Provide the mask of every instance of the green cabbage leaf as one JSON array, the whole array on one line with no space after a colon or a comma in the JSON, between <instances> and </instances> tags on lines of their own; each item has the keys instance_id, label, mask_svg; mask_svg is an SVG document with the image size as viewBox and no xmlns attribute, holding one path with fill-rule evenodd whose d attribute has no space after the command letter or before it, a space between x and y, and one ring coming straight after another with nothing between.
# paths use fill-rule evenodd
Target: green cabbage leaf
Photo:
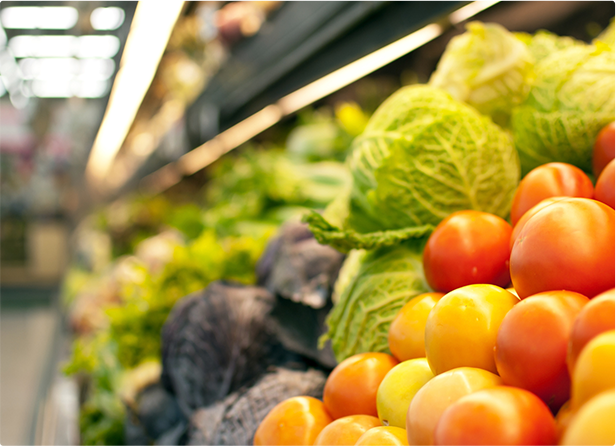
<instances>
[{"instance_id":1,"label":"green cabbage leaf","mask_svg":"<svg viewBox=\"0 0 616 446\"><path fill-rule=\"evenodd\" d=\"M373 251L360 250L351 252L343 266L335 289L336 301L332 310L328 316L327 322L329 330L322 340L331 339L333 351L339 362L355 354L363 352L388 352L388 331L391 323L403 305L416 296L429 291L424 275L422 263L422 252L423 242L419 240L411 240L396 246L383 248Z\"/></svg>"},{"instance_id":2,"label":"green cabbage leaf","mask_svg":"<svg viewBox=\"0 0 616 446\"><path fill-rule=\"evenodd\" d=\"M564 49L574 46L583 46L587 44L583 42L568 36L560 36L545 30L540 30L532 35L525 33L513 33L517 38L526 44L534 63L536 64L555 52Z\"/></svg>"},{"instance_id":3,"label":"green cabbage leaf","mask_svg":"<svg viewBox=\"0 0 616 446\"><path fill-rule=\"evenodd\" d=\"M337 202L335 207L346 214L343 225L325 217L313 212L304 217L319 242L329 244L344 252L354 248L369 249L397 244L408 239L425 237L444 218L453 212L465 209L474 209L506 217L520 176L518 156L508 133L471 107L455 100L443 90L424 85L414 85L401 89L386 100L373 115L363 133L355 139L347 163L353 177L346 204Z\"/></svg>"},{"instance_id":4,"label":"green cabbage leaf","mask_svg":"<svg viewBox=\"0 0 616 446\"><path fill-rule=\"evenodd\" d=\"M592 152L594 141L601 128L614 120L615 66L614 50L604 43L600 42L595 45L576 45L554 52L539 62L535 68L536 78L525 102L513 110L511 124L515 145L519 153L523 175L541 164L551 162L565 162L576 166L587 172L592 172Z\"/></svg>"},{"instance_id":5,"label":"green cabbage leaf","mask_svg":"<svg viewBox=\"0 0 616 446\"><path fill-rule=\"evenodd\" d=\"M498 124L506 126L509 120L511 109L522 102L528 93L530 81L533 75L533 60L527 46L501 25L491 23L471 22L466 27L468 31L451 39L430 79L429 84L449 92L453 98L471 105L483 114L490 116Z\"/></svg>"}]
</instances>

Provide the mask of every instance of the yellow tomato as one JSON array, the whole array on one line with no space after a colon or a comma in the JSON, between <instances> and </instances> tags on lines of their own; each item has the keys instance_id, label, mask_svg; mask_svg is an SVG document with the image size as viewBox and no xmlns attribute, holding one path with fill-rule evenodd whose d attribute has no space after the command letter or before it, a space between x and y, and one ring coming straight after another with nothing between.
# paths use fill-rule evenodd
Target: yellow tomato
<instances>
[{"instance_id":1,"label":"yellow tomato","mask_svg":"<svg viewBox=\"0 0 616 446\"><path fill-rule=\"evenodd\" d=\"M592 339L582 350L575 364L572 379L571 402L572 407L575 411L583 405L594 396L605 390L614 389L615 385L615 331L611 330L603 333Z\"/></svg>"},{"instance_id":2,"label":"yellow tomato","mask_svg":"<svg viewBox=\"0 0 616 446\"><path fill-rule=\"evenodd\" d=\"M316 446L354 445L363 434L370 429L381 426L379 419L369 415L352 415L336 419L320 431L313 444Z\"/></svg>"},{"instance_id":3,"label":"yellow tomato","mask_svg":"<svg viewBox=\"0 0 616 446\"><path fill-rule=\"evenodd\" d=\"M494 351L498 328L507 313L520 299L504 289L494 285L477 284L462 287L450 292L440 299L428 316L425 333L426 356L431 368L436 375L458 367L476 367L495 373L497 372L494 357Z\"/></svg>"},{"instance_id":4,"label":"yellow tomato","mask_svg":"<svg viewBox=\"0 0 616 446\"><path fill-rule=\"evenodd\" d=\"M408 445L406 432L403 428L388 426L381 426L372 428L365 432L354 445L371 446L395 446Z\"/></svg>"},{"instance_id":5,"label":"yellow tomato","mask_svg":"<svg viewBox=\"0 0 616 446\"><path fill-rule=\"evenodd\" d=\"M560 443L562 445L614 445L616 440L615 437L615 402L616 396L613 389L601 393L595 396L580 408L570 421L567 427Z\"/></svg>"},{"instance_id":6,"label":"yellow tomato","mask_svg":"<svg viewBox=\"0 0 616 446\"><path fill-rule=\"evenodd\" d=\"M443 412L451 405L463 396L467 395L475 391L503 384L501 378L495 374L482 369L469 367L462 367L448 371L436 376L425 384L416 394L409 406L406 423L407 437L410 445L434 445L434 431Z\"/></svg>"},{"instance_id":7,"label":"yellow tomato","mask_svg":"<svg viewBox=\"0 0 616 446\"><path fill-rule=\"evenodd\" d=\"M408 302L404 305L390 325L388 336L388 340L389 348L393 355L400 361L425 357L425 339L424 341L426 323L429 313L439 300L445 294L441 293L433 292L419 295Z\"/></svg>"},{"instance_id":8,"label":"yellow tomato","mask_svg":"<svg viewBox=\"0 0 616 446\"><path fill-rule=\"evenodd\" d=\"M405 429L406 423L406 414L411 401L419 389L434 376L425 358L418 358L405 361L393 367L386 375L378 388L376 400L377 404L378 417L385 426L394 426Z\"/></svg>"}]
</instances>

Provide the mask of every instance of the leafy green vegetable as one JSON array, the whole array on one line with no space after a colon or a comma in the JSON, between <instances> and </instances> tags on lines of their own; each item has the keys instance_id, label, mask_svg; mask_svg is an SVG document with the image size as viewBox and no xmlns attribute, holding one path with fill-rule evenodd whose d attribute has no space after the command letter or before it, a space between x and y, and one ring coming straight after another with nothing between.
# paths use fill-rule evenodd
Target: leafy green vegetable
<instances>
[{"instance_id":1,"label":"leafy green vegetable","mask_svg":"<svg viewBox=\"0 0 616 446\"><path fill-rule=\"evenodd\" d=\"M329 330L322 340L331 339L334 352L339 362L352 355L363 352L388 352L388 334L389 326L401 307L412 298L429 290L424 275L422 263L422 254L423 241L413 240L393 247L381 248L374 251L354 251L347 259L341 271L336 288L339 297L327 319Z\"/></svg>"},{"instance_id":2,"label":"leafy green vegetable","mask_svg":"<svg viewBox=\"0 0 616 446\"><path fill-rule=\"evenodd\" d=\"M600 129L610 122L614 120L615 65L614 50L603 44L593 45L577 45L554 52L536 65L536 79L526 101L514 110L512 116L512 127L515 144L519 153L523 174L542 164L555 161L573 164L587 172L592 172L591 160L594 141Z\"/></svg>"},{"instance_id":3,"label":"leafy green vegetable","mask_svg":"<svg viewBox=\"0 0 616 446\"><path fill-rule=\"evenodd\" d=\"M355 140L352 152L347 159L353 179L348 206L348 215L343 228L338 228L315 216L305 217L312 221L311 228L322 242L348 248L374 247L390 243L392 236L398 241L411 237L422 237L450 213L464 209L475 209L507 217L512 197L519 180L519 161L511 140L506 132L468 105L456 101L444 91L430 86L415 85L403 88L385 101L372 117L364 133ZM388 230L405 230L393 233ZM367 238L370 245L363 244Z\"/></svg>"},{"instance_id":4,"label":"leafy green vegetable","mask_svg":"<svg viewBox=\"0 0 616 446\"><path fill-rule=\"evenodd\" d=\"M510 32L500 25L491 23L471 22L466 26L467 32L451 39L444 52L435 71L430 78L429 85L448 91L457 100L468 103L484 114L492 117L495 122L501 125L507 125L512 107L521 103L527 95L532 74L532 58L526 46Z\"/></svg>"},{"instance_id":5,"label":"leafy green vegetable","mask_svg":"<svg viewBox=\"0 0 616 446\"><path fill-rule=\"evenodd\" d=\"M614 18L612 18L609 25L606 28L593 42L600 42L604 43L609 46L614 50L615 46L615 25Z\"/></svg>"},{"instance_id":6,"label":"leafy green vegetable","mask_svg":"<svg viewBox=\"0 0 616 446\"><path fill-rule=\"evenodd\" d=\"M555 52L563 49L578 45L585 45L585 43L568 36L559 36L548 31L541 30L532 35L525 33L515 33L514 35L524 43L526 44L529 51L535 64L539 62Z\"/></svg>"}]
</instances>

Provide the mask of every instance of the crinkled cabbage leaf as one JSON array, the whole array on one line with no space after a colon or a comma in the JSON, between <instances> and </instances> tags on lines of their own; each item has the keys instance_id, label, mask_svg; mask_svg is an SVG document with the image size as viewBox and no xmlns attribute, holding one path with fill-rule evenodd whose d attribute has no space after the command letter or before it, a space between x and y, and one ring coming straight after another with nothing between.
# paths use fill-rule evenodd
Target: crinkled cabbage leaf
<instances>
[{"instance_id":1,"label":"crinkled cabbage leaf","mask_svg":"<svg viewBox=\"0 0 616 446\"><path fill-rule=\"evenodd\" d=\"M391 323L403 305L416 296L429 291L424 275L422 263L422 240L411 240L397 246L383 248L373 251L352 251L342 268L336 286L337 300L327 319L329 329L324 339L331 339L334 353L339 362L355 354L363 352L388 352L388 331Z\"/></svg>"},{"instance_id":2,"label":"crinkled cabbage leaf","mask_svg":"<svg viewBox=\"0 0 616 446\"><path fill-rule=\"evenodd\" d=\"M528 93L530 80L533 74L533 61L527 46L501 25L490 23L472 22L467 25L467 32L451 39L430 79L429 84L449 92L453 98L471 105L484 114L492 117L495 122L503 126L508 123L512 107L522 102Z\"/></svg>"},{"instance_id":3,"label":"crinkled cabbage leaf","mask_svg":"<svg viewBox=\"0 0 616 446\"><path fill-rule=\"evenodd\" d=\"M595 138L602 127L614 120L615 66L614 51L607 45L600 42L595 45L575 45L555 52L538 63L535 68L536 78L526 101L513 111L511 124L516 147L519 152L523 175L541 164L551 162L563 162L572 164L587 172L592 172L592 151Z\"/></svg>"},{"instance_id":4,"label":"crinkled cabbage leaf","mask_svg":"<svg viewBox=\"0 0 616 446\"><path fill-rule=\"evenodd\" d=\"M526 44L532 58L535 64L539 62L555 52L563 49L578 45L583 46L587 44L583 42L568 36L560 36L545 30L540 30L532 35L525 33L513 33L517 38Z\"/></svg>"},{"instance_id":5,"label":"crinkled cabbage leaf","mask_svg":"<svg viewBox=\"0 0 616 446\"><path fill-rule=\"evenodd\" d=\"M504 217L508 215L512 197L519 180L519 160L509 135L487 117L480 114L473 108L455 100L442 90L427 85L414 85L401 89L385 101L373 115L365 130L354 142L353 149L347 160L353 178L347 207L341 206L348 214L342 227L335 226L315 212L306 217L315 236L322 243L327 243L342 251L354 248L373 249L380 246L395 245L406 239L424 237L444 218L453 212L465 209L475 209Z\"/></svg>"}]
</instances>

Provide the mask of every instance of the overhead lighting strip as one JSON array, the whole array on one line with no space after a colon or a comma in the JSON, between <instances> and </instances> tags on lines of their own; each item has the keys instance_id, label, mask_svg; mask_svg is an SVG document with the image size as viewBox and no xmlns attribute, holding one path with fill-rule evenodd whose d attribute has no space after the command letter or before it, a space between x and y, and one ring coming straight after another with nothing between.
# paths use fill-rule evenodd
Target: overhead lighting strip
<instances>
[{"instance_id":1,"label":"overhead lighting strip","mask_svg":"<svg viewBox=\"0 0 616 446\"><path fill-rule=\"evenodd\" d=\"M184 5L183 1L150 1L138 3L122 57L119 70L111 92L109 103L99 130L94 142L86 168L86 178L89 184L95 188L103 182L112 164L126 137L146 93L149 88L176 22Z\"/></svg>"},{"instance_id":2,"label":"overhead lighting strip","mask_svg":"<svg viewBox=\"0 0 616 446\"><path fill-rule=\"evenodd\" d=\"M184 176L193 174L209 165L226 153L241 145L287 116L360 79L407 54L441 35L446 30L445 26L439 23L432 23L305 86L282 98L274 104L270 105L241 122L222 132L214 138L185 154L176 161L143 178L140 185L143 192L151 194L158 194L178 183ZM498 1L476 1L468 4L447 16L449 24L455 25L498 3Z\"/></svg>"}]
</instances>

